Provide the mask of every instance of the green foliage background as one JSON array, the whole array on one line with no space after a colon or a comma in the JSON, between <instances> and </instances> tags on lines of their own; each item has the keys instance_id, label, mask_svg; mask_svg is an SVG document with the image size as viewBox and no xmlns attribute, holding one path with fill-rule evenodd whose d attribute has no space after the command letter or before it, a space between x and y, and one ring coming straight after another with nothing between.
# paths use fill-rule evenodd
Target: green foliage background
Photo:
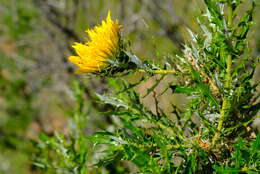
<instances>
[{"instance_id":1,"label":"green foliage background","mask_svg":"<svg viewBox=\"0 0 260 174\"><path fill-rule=\"evenodd\" d=\"M0 173L66 173L62 170L48 169L49 165L57 165L72 173L78 171L85 173L87 169L79 168L87 162L89 172L104 173L124 173L137 171L137 167L148 165L142 170L152 173L168 172L172 169L169 165L163 172L157 165L159 161L153 161L150 156L133 156L136 146L129 146L127 150L112 146L107 152L113 154L99 164L105 168L93 169L92 165L97 162L99 157L89 140L106 144L113 141L106 135L115 129L114 123L118 121L115 117L107 117L107 111L112 107L120 108L111 115L125 115L119 119L126 128L124 135L116 134L130 139L136 136L137 142L148 142L147 147L152 146L149 141L151 137L142 135L131 123L134 119L138 120L138 112L135 116L120 112L122 108L130 107L124 101L138 103L135 92L130 90L125 97L122 93L118 96L120 100L113 101L106 96L96 97L96 93L101 94L129 87L125 80L134 84L145 75L137 73L122 80L123 86L119 86L117 81L113 79L98 79L92 76L78 77L72 74L72 65L67 62L67 57L73 53L70 46L74 41L83 41L85 36L84 30L100 22L110 9L114 19L117 18L124 27L123 34L131 43L131 49L135 54L158 64L163 64L168 55L182 54L183 44L189 42L189 34L185 28L189 28L195 33L202 33L196 19L205 8L203 1L193 0L165 0L161 3L155 0L92 0L88 1L78 0L56 0L52 1L34 0L1 0L0 5L0 147ZM171 112L172 104L181 110L184 104L188 102L185 96L178 94L169 99L169 91L164 91L169 81L176 82L175 78L168 76L160 80L160 76L155 76L138 85L135 90L144 94L147 92L147 97L143 98L139 106L146 107L152 111L147 113L149 117L158 111L154 100L152 91L145 91L158 82L155 92L163 94L158 98L161 107L167 112ZM254 160L260 158L255 156L260 142L255 140L248 145L242 137L235 146L232 156L234 164L226 164L228 168L218 165L214 166L214 171L227 171L230 165L239 168L245 164L255 164ZM260 54L260 42L259 5L254 16L255 21L249 34L249 47L254 57ZM161 148L164 156L168 156L168 147L162 145L171 140L152 137L158 145L162 144ZM238 10L237 15L242 17L246 10L250 8L250 1L244 1ZM180 93L190 93L193 89L184 89L179 86L168 86ZM123 153L127 154L125 160L133 160L136 166L118 160ZM254 74L254 81L259 82L260 74L259 67ZM93 135L97 131L101 132L86 140L83 135ZM190 166L195 165L195 159L190 158ZM97 100L106 101L108 105L99 104ZM196 154L206 153L198 147ZM174 135L177 130L173 129L168 132ZM158 137L162 137L160 128L158 128ZM229 168L230 172L239 172L233 168ZM34 157L41 157L37 160L33 166ZM133 131L134 135L128 133L127 129ZM139 154L145 154L141 147ZM115 143L122 140L113 139ZM100 130L111 130L106 133ZM53 160L55 164L48 163ZM150 129L146 128L149 135ZM181 149L185 152L185 146ZM66 149L72 149L68 153Z\"/></svg>"}]
</instances>

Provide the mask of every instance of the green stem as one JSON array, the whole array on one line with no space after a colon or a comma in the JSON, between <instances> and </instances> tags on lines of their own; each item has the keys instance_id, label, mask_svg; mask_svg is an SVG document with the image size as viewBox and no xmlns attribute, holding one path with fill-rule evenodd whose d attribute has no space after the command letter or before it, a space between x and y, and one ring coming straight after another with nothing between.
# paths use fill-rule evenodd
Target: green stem
<instances>
[{"instance_id":1,"label":"green stem","mask_svg":"<svg viewBox=\"0 0 260 174\"><path fill-rule=\"evenodd\" d=\"M228 96L224 96L223 101L223 103L220 112L220 117L218 121L217 130L212 140L212 146L214 147L220 136L223 128L223 123L225 120L229 115L230 108L231 104L230 99ZM228 91L232 86L232 56L230 53L226 58L226 78L225 87ZM231 5L229 5L228 8L228 27L231 31L232 28L233 20L233 10Z\"/></svg>"},{"instance_id":2,"label":"green stem","mask_svg":"<svg viewBox=\"0 0 260 174\"><path fill-rule=\"evenodd\" d=\"M150 70L152 71L148 71L156 74L174 74L177 72L174 70ZM142 69L138 69L139 72L148 72Z\"/></svg>"},{"instance_id":3,"label":"green stem","mask_svg":"<svg viewBox=\"0 0 260 174\"><path fill-rule=\"evenodd\" d=\"M226 63L227 65L226 71L227 75L227 79L226 86L227 88L231 88L232 84L232 72L231 74L232 70L232 56L230 53L227 57ZM228 10L228 27L231 31L232 30L233 18L233 10L231 5L229 5Z\"/></svg>"},{"instance_id":4,"label":"green stem","mask_svg":"<svg viewBox=\"0 0 260 174\"><path fill-rule=\"evenodd\" d=\"M222 107L220 113L220 117L218 121L217 131L214 136L212 142L212 146L214 147L221 134L221 132L223 127L223 123L226 117L228 116L230 108L230 101L229 99L225 97L223 101Z\"/></svg>"}]
</instances>

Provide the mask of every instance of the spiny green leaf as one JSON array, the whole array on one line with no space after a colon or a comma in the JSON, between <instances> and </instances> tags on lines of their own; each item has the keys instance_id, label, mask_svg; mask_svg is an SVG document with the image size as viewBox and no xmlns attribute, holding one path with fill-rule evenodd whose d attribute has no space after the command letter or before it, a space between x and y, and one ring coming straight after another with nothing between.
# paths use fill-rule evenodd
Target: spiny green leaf
<instances>
[{"instance_id":1,"label":"spiny green leaf","mask_svg":"<svg viewBox=\"0 0 260 174\"><path fill-rule=\"evenodd\" d=\"M171 88L173 93L181 93L185 94L190 95L195 92L196 92L196 89L194 87L190 86L186 86L174 85L170 85L170 89Z\"/></svg>"},{"instance_id":2,"label":"spiny green leaf","mask_svg":"<svg viewBox=\"0 0 260 174\"><path fill-rule=\"evenodd\" d=\"M105 102L103 103L108 104L116 107L117 108L124 107L122 108L128 109L128 106L121 100L117 98L105 95L96 94L96 95L100 101Z\"/></svg>"}]
</instances>

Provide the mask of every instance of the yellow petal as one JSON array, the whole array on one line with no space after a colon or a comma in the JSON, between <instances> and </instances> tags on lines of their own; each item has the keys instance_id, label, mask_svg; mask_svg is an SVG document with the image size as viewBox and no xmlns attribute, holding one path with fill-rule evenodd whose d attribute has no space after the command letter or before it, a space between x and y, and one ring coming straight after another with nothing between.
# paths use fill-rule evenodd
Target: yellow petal
<instances>
[{"instance_id":1,"label":"yellow petal","mask_svg":"<svg viewBox=\"0 0 260 174\"><path fill-rule=\"evenodd\" d=\"M89 37L89 41L88 42L84 44L80 43L74 43L73 47L78 56L71 56L69 57L69 61L73 63L80 68L77 71L77 73L89 73L102 70L104 68L108 65L108 60L109 58L114 56L119 49L120 31L121 27L118 23L117 21L113 21L111 18L110 11L108 11L108 14L105 21L102 21L101 25L96 26L92 29L87 29L86 31Z\"/></svg>"}]
</instances>

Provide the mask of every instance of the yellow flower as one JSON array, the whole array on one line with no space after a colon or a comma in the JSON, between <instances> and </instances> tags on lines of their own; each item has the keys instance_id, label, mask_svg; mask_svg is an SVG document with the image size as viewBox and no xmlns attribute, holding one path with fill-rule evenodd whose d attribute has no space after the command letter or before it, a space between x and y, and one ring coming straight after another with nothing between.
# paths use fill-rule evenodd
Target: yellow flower
<instances>
[{"instance_id":1,"label":"yellow flower","mask_svg":"<svg viewBox=\"0 0 260 174\"><path fill-rule=\"evenodd\" d=\"M92 29L85 30L89 36L89 42L83 44L81 43L74 43L73 47L78 55L79 56L70 56L69 61L77 65L79 69L75 72L80 74L85 73L91 73L100 71L109 64L108 61L109 58L114 56L119 50L120 33L121 25L119 25L117 20L113 21L110 16L110 10L105 21L103 20L101 25L96 26Z\"/></svg>"}]
</instances>

